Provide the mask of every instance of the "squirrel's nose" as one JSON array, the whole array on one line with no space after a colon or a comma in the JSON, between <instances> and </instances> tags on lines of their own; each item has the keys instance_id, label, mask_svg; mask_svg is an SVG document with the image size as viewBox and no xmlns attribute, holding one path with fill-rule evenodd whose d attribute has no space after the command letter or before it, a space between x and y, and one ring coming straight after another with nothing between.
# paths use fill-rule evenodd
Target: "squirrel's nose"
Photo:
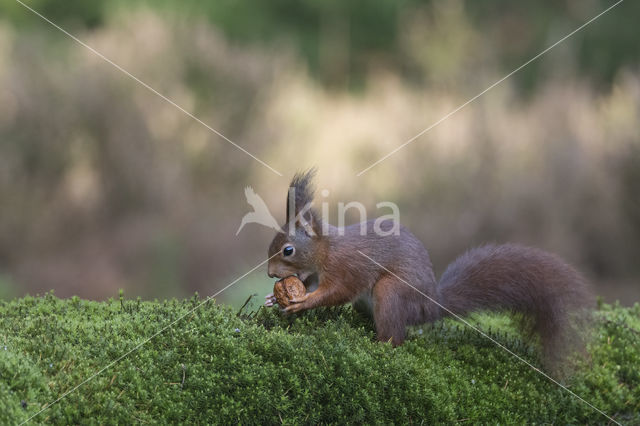
<instances>
[{"instance_id":1,"label":"squirrel's nose","mask_svg":"<svg viewBox=\"0 0 640 426\"><path fill-rule=\"evenodd\" d=\"M277 276L273 269L272 269L270 265L268 268L268 276L271 278L277 278Z\"/></svg>"}]
</instances>

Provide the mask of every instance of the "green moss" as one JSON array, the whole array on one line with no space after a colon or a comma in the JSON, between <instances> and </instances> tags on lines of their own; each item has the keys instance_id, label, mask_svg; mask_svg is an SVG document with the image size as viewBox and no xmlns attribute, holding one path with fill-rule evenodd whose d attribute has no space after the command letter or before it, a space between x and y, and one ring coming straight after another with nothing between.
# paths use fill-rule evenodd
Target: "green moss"
<instances>
[{"instance_id":1,"label":"green moss","mask_svg":"<svg viewBox=\"0 0 640 426\"><path fill-rule=\"evenodd\" d=\"M276 308L239 316L228 307L208 302L188 314L201 300L146 302L128 299L93 302L75 298L64 300L48 295L0 303L0 423L19 423L164 327L187 313L182 320L88 382L34 419L37 423L101 423L160 422L219 423L425 423L462 421L476 423L604 423L606 418L468 328L449 320L412 330L410 340L398 349L375 341L371 324L349 308L323 309L296 317L281 317ZM640 305L630 308L604 306L597 312L596 329L588 361L582 361L568 384L573 391L621 422L640 423ZM537 353L512 330L506 317L479 315L472 320L502 343L535 364Z\"/></svg>"}]
</instances>

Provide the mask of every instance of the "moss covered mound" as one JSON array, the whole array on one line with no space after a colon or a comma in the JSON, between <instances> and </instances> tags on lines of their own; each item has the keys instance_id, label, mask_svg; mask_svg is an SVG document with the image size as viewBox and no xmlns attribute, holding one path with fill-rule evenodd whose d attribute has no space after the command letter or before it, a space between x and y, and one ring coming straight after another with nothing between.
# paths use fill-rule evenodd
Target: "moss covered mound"
<instances>
[{"instance_id":1,"label":"moss covered mound","mask_svg":"<svg viewBox=\"0 0 640 426\"><path fill-rule=\"evenodd\" d=\"M0 424L22 422L120 356L137 347L163 327L188 313L184 318L90 380L32 420L37 423L127 423L136 422L251 423L312 423L325 422L408 423L462 422L519 423L528 422L581 423L607 423L605 417L474 332L450 320L412 330L410 341L400 348L375 342L371 325L348 307L306 313L294 318L282 318L276 309L240 315L228 307L208 302L189 313L201 300L146 302L132 300L88 301L75 298L64 300L48 295L0 303ZM640 423L640 305L630 308L603 306L596 314L594 339L589 348L590 356L567 383L571 390L622 423ZM536 350L522 342L503 316L474 316L474 321L505 345L536 365Z\"/></svg>"}]
</instances>

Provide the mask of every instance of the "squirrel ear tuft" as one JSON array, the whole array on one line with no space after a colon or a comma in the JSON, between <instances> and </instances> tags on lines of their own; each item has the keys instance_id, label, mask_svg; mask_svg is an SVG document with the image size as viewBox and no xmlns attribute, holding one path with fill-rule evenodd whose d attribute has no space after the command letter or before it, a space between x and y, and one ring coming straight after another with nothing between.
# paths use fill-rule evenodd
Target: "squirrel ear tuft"
<instances>
[{"instance_id":1,"label":"squirrel ear tuft","mask_svg":"<svg viewBox=\"0 0 640 426\"><path fill-rule=\"evenodd\" d=\"M317 213L310 207L313 201L315 190L312 182L316 172L316 167L304 172L298 172L293 178L290 185L287 198L286 215L286 224L291 226L291 221L294 221L294 225L302 227L307 235L311 237L318 235L317 228L319 223Z\"/></svg>"},{"instance_id":2,"label":"squirrel ear tuft","mask_svg":"<svg viewBox=\"0 0 640 426\"><path fill-rule=\"evenodd\" d=\"M288 224L290 220L294 218L308 205L313 201L315 190L312 182L316 173L316 168L313 168L305 172L299 172L295 174L290 184L287 198L286 213L286 221Z\"/></svg>"}]
</instances>

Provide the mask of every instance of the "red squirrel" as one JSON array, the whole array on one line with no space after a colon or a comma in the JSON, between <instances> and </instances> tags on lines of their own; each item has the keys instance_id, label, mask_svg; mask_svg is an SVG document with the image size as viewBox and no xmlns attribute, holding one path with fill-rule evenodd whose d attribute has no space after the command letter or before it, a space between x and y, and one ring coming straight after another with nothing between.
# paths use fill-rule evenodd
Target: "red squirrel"
<instances>
[{"instance_id":1,"label":"red squirrel","mask_svg":"<svg viewBox=\"0 0 640 426\"><path fill-rule=\"evenodd\" d=\"M294 175L287 201L287 220L281 231L273 239L269 247L268 276L281 278L296 274L311 291L312 281L317 281L317 288L294 300L282 311L292 313L323 306L333 306L354 302L354 307L368 309L373 315L377 339L384 342L391 341L394 346L401 345L405 339L406 327L435 321L451 313L462 315L482 310L521 312L529 321L531 331L538 334L543 348L543 360L552 363L559 358L574 334L571 325L572 314L580 312L588 305L591 298L585 282L581 275L557 256L538 249L515 244L486 245L469 250L449 265L437 283L428 252L421 242L405 228L400 225L397 235L378 235L374 230L373 221L367 222L366 233L361 232L361 223L345 227L341 233L337 227L326 224L324 228L316 211L310 207L314 195L312 171ZM271 293L266 298L267 307L276 303ZM390 229L391 223L383 223L382 228Z\"/></svg>"}]
</instances>

